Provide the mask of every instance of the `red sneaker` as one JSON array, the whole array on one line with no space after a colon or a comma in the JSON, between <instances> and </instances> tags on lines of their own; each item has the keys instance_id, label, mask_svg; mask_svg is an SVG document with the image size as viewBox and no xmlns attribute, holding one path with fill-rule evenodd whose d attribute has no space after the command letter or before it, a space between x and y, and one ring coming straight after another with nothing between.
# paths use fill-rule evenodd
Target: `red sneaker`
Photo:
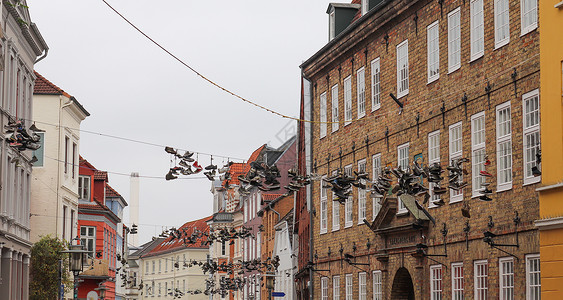
<instances>
[{"instance_id":1,"label":"red sneaker","mask_svg":"<svg viewBox=\"0 0 563 300\"><path fill-rule=\"evenodd\" d=\"M478 173L482 176L489 177L493 177L493 175L488 172L484 170L483 170Z\"/></svg>"}]
</instances>

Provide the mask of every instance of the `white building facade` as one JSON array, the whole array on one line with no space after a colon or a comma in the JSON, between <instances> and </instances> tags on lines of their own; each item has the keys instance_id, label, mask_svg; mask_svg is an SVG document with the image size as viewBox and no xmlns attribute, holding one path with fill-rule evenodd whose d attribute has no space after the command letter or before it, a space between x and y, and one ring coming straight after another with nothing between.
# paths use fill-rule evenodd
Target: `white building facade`
<instances>
[{"instance_id":1,"label":"white building facade","mask_svg":"<svg viewBox=\"0 0 563 300\"><path fill-rule=\"evenodd\" d=\"M26 1L22 0L17 5L8 5L3 0L0 6L0 74L0 122L3 132L0 147L0 183L3 188L0 194L0 251L1 255L0 280L0 299L28 299L30 250L32 245L30 239L30 211L31 151L18 149L9 145L4 126L10 121L23 121L26 129L31 125L32 111L32 96L35 79L33 70L34 64L46 56L48 48L35 24L30 19Z\"/></svg>"}]
</instances>

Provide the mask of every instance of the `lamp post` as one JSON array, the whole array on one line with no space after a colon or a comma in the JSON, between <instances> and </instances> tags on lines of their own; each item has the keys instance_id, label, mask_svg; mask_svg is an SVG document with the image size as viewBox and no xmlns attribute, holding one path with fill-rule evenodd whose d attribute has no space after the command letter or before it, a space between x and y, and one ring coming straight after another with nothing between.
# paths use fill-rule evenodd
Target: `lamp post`
<instances>
[{"instance_id":1,"label":"lamp post","mask_svg":"<svg viewBox=\"0 0 563 300\"><path fill-rule=\"evenodd\" d=\"M109 289L102 284L104 283L100 283L99 287L94 289L95 290L99 292L99 298L100 300L104 300L105 298L106 291Z\"/></svg>"},{"instance_id":2,"label":"lamp post","mask_svg":"<svg viewBox=\"0 0 563 300\"><path fill-rule=\"evenodd\" d=\"M77 244L73 245L69 245L69 250L65 251L62 251L62 253L68 253L70 261L69 268L72 272L74 276L74 286L73 299L78 299L78 276L83 270L83 258L85 253L88 253L88 251L83 249L83 245Z\"/></svg>"},{"instance_id":3,"label":"lamp post","mask_svg":"<svg viewBox=\"0 0 563 300\"><path fill-rule=\"evenodd\" d=\"M272 298L272 292L275 287L275 273L273 272L267 272L266 276L266 287L268 291L268 299L271 300Z\"/></svg>"}]
</instances>

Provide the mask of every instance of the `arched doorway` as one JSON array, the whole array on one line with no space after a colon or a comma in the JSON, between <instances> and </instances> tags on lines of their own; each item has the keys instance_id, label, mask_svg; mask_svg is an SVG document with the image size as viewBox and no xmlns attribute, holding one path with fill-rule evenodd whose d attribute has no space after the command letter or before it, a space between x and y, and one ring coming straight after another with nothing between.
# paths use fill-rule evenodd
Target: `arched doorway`
<instances>
[{"instance_id":1,"label":"arched doorway","mask_svg":"<svg viewBox=\"0 0 563 300\"><path fill-rule=\"evenodd\" d=\"M414 293L414 289L412 279L407 269L402 267L397 270L394 278L391 293L391 299L396 300L414 300L415 298Z\"/></svg>"}]
</instances>

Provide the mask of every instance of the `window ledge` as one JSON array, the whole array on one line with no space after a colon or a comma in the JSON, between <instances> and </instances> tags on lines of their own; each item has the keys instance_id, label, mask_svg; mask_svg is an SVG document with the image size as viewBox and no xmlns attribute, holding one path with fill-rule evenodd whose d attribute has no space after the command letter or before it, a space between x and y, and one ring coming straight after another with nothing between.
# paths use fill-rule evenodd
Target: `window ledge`
<instances>
[{"instance_id":1,"label":"window ledge","mask_svg":"<svg viewBox=\"0 0 563 300\"><path fill-rule=\"evenodd\" d=\"M347 229L345 228L350 228L354 225L353 224L353 223L350 224L345 225L345 227L343 228Z\"/></svg>"},{"instance_id":2,"label":"window ledge","mask_svg":"<svg viewBox=\"0 0 563 300\"><path fill-rule=\"evenodd\" d=\"M509 44L510 40L511 39L505 39L507 40L500 41L495 43L495 47L494 50L497 50Z\"/></svg>"},{"instance_id":3,"label":"window ledge","mask_svg":"<svg viewBox=\"0 0 563 300\"><path fill-rule=\"evenodd\" d=\"M475 55L471 57L469 63L475 62L476 61L483 57L484 57L484 52L482 52L480 53Z\"/></svg>"},{"instance_id":4,"label":"window ledge","mask_svg":"<svg viewBox=\"0 0 563 300\"><path fill-rule=\"evenodd\" d=\"M512 189L512 182L508 183L510 184L506 183L508 184L504 184L501 186L497 186L497 190L496 191L497 193L507 191Z\"/></svg>"},{"instance_id":5,"label":"window ledge","mask_svg":"<svg viewBox=\"0 0 563 300\"><path fill-rule=\"evenodd\" d=\"M402 93L397 92L397 99L399 99L408 95L409 93L409 89L405 90L407 91L400 92Z\"/></svg>"},{"instance_id":6,"label":"window ledge","mask_svg":"<svg viewBox=\"0 0 563 300\"><path fill-rule=\"evenodd\" d=\"M463 201L463 194L459 196L455 196L454 198L450 198L449 204L451 204L458 203Z\"/></svg>"},{"instance_id":7,"label":"window ledge","mask_svg":"<svg viewBox=\"0 0 563 300\"><path fill-rule=\"evenodd\" d=\"M381 104L378 105L373 108L372 109L371 111L373 112L379 110L381 108Z\"/></svg>"},{"instance_id":8,"label":"window ledge","mask_svg":"<svg viewBox=\"0 0 563 300\"><path fill-rule=\"evenodd\" d=\"M335 232L340 230L340 228L335 228L331 230L333 231L331 232Z\"/></svg>"},{"instance_id":9,"label":"window ledge","mask_svg":"<svg viewBox=\"0 0 563 300\"><path fill-rule=\"evenodd\" d=\"M433 77L428 79L427 85L429 85L438 80L439 79L439 75L437 75Z\"/></svg>"},{"instance_id":10,"label":"window ledge","mask_svg":"<svg viewBox=\"0 0 563 300\"><path fill-rule=\"evenodd\" d=\"M320 230L320 235L322 235L327 234L327 230L322 230L321 232Z\"/></svg>"},{"instance_id":11,"label":"window ledge","mask_svg":"<svg viewBox=\"0 0 563 300\"><path fill-rule=\"evenodd\" d=\"M448 74L451 74L460 69L461 65L462 64L458 64L458 65L452 67L448 69Z\"/></svg>"},{"instance_id":12,"label":"window ledge","mask_svg":"<svg viewBox=\"0 0 563 300\"><path fill-rule=\"evenodd\" d=\"M520 37L522 37L536 30L537 28L537 23L533 25L528 27L529 28L523 28L521 31ZM562 5L563 5L563 1L559 3Z\"/></svg>"},{"instance_id":13,"label":"window ledge","mask_svg":"<svg viewBox=\"0 0 563 300\"><path fill-rule=\"evenodd\" d=\"M541 176L537 176L539 177L524 178L523 183L524 181L523 186L526 186L536 184L541 182Z\"/></svg>"}]
</instances>

